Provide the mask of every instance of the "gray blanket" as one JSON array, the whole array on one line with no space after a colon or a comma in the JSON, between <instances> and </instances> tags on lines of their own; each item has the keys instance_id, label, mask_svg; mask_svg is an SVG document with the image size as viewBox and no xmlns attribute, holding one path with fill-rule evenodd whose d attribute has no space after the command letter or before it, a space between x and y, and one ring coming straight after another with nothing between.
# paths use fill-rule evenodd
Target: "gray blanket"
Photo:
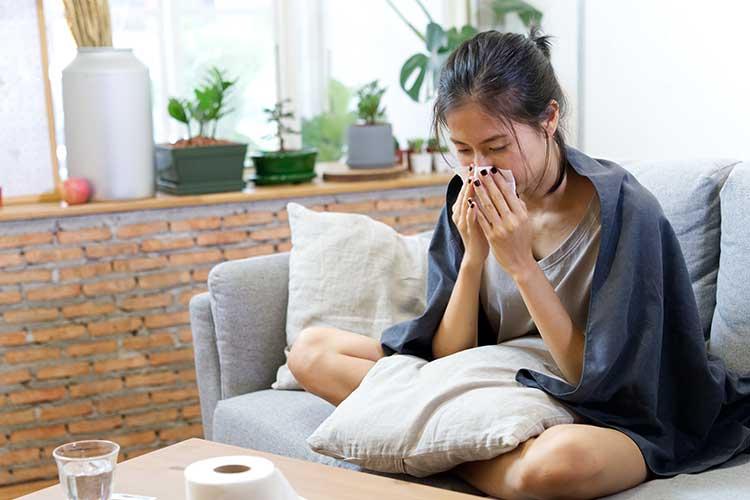
<instances>
[{"instance_id":1,"label":"gray blanket","mask_svg":"<svg viewBox=\"0 0 750 500\"><path fill-rule=\"evenodd\" d=\"M695 299L680 244L657 199L622 167L611 161L594 159L571 147L566 148L567 159L573 168L594 183L601 203L601 242L592 283L586 329L583 372L577 387L524 367L515 373L519 383L545 391L596 425L617 429L631 437L640 449L653 478L704 471L750 449L750 374L740 375L728 370L721 359L707 351ZM427 305L423 315L392 325L382 332L381 343L387 355L398 352L433 360L431 342L444 313L457 278L465 246L452 219L452 207L461 188L461 179L457 174L448 185L446 200L430 243L428 261ZM480 302L478 313L478 345L497 343L497 332L492 331Z\"/></svg>"}]
</instances>

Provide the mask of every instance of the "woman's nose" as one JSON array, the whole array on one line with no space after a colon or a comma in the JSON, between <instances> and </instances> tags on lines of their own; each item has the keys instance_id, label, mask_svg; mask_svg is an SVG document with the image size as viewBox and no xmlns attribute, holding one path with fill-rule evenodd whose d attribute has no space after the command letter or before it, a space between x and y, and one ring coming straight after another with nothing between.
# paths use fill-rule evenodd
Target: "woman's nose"
<instances>
[{"instance_id":1,"label":"woman's nose","mask_svg":"<svg viewBox=\"0 0 750 500\"><path fill-rule=\"evenodd\" d=\"M480 154L476 154L475 153L473 162L475 166L486 166L491 165L491 163L486 156Z\"/></svg>"}]
</instances>

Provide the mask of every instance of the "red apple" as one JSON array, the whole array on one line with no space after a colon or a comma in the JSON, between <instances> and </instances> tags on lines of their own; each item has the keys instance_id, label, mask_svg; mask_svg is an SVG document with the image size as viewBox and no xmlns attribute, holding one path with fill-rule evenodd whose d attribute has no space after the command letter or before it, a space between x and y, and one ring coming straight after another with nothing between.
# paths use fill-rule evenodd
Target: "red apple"
<instances>
[{"instance_id":1,"label":"red apple","mask_svg":"<svg viewBox=\"0 0 750 500\"><path fill-rule=\"evenodd\" d=\"M80 178L68 178L62 185L62 199L70 205L86 203L90 198L92 191L90 183L86 179Z\"/></svg>"}]
</instances>

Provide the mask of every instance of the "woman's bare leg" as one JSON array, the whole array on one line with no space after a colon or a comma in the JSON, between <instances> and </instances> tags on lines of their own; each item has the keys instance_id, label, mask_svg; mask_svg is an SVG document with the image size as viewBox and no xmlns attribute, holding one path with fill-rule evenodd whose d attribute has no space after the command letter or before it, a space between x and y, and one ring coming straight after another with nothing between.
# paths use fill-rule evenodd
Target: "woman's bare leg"
<instances>
[{"instance_id":1,"label":"woman's bare leg","mask_svg":"<svg viewBox=\"0 0 750 500\"><path fill-rule=\"evenodd\" d=\"M379 341L360 334L334 328L314 327L303 330L293 344L289 354L288 367L299 383L305 390L317 395L336 406L357 388L369 370L377 360L385 356Z\"/></svg>"},{"instance_id":2,"label":"woman's bare leg","mask_svg":"<svg viewBox=\"0 0 750 500\"><path fill-rule=\"evenodd\" d=\"M635 486L648 479L648 470L639 448L627 435L615 429L583 424L559 424L546 429L543 433L520 444L516 449L489 460L463 463L453 469L465 480L487 494L508 500L541 499L590 499L612 494Z\"/></svg>"}]
</instances>

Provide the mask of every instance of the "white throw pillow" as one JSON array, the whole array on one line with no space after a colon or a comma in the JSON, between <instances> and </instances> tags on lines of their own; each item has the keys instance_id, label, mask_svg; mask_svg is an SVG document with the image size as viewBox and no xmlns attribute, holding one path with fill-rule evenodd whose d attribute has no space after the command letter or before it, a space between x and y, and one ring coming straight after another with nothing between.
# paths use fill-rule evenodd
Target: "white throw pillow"
<instances>
[{"instance_id":1,"label":"white throw pillow","mask_svg":"<svg viewBox=\"0 0 750 500\"><path fill-rule=\"evenodd\" d=\"M519 368L529 368L559 379L564 378L539 334L531 334L494 345L476 347L428 362L415 356L396 354L379 359L359 385L307 439L307 443L315 452L378 471L409 474L421 477L448 470L463 462L489 459L509 451L528 439L557 424L583 422L582 417L539 389L526 387L514 379Z\"/></svg>"},{"instance_id":2,"label":"white throw pillow","mask_svg":"<svg viewBox=\"0 0 750 500\"><path fill-rule=\"evenodd\" d=\"M362 214L313 211L291 201L287 206L292 245L289 261L289 292L287 308L286 333L287 345L284 351L287 361L291 346L303 328L315 326L332 327L358 333L379 341L382 331L393 324L419 316L426 308L427 257L430 237L424 234L402 235L389 226ZM285 362L277 371L277 379L272 385L273 389L301 389Z\"/></svg>"}]
</instances>

